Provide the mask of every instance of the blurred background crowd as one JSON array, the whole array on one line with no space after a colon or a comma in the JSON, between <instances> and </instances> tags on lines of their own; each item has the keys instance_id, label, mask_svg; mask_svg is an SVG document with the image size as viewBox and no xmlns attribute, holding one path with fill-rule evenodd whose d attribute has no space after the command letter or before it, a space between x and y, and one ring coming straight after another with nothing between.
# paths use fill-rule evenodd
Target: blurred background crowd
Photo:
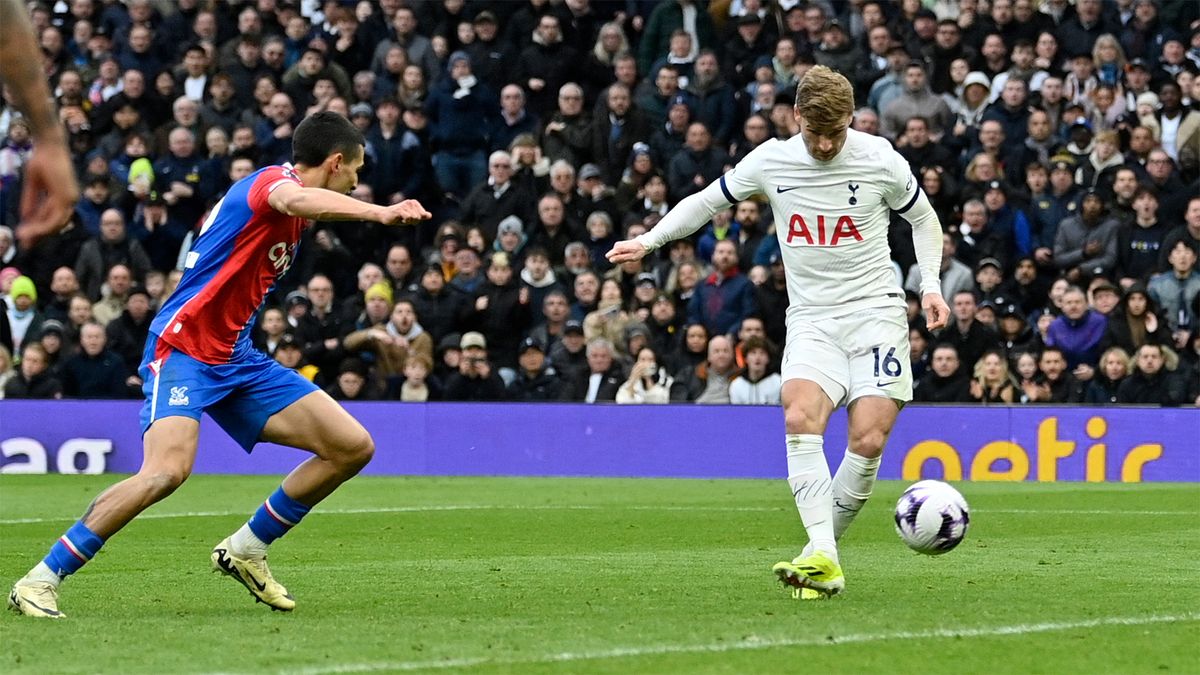
<instances>
[{"instance_id":1,"label":"blurred background crowd","mask_svg":"<svg viewBox=\"0 0 1200 675\"><path fill-rule=\"evenodd\" d=\"M1200 4L1190 0L359 0L62 0L28 5L84 193L69 229L27 251L13 243L23 166L32 151L28 127L5 94L0 109L0 391L7 397L140 397L139 361L151 318L178 281L186 253L212 207L235 180L290 158L292 128L307 114L325 109L343 113L365 133L367 158L354 197L382 204L417 198L436 216L420 228L316 222L251 330L259 347L344 400L422 400L778 403L786 295L774 215L765 199L751 198L719 213L695 234L635 263L612 267L603 256L613 242L651 229L673 204L705 187L763 142L799 133L792 111L796 83L814 63L836 68L856 87L855 129L892 141L939 212L944 231L942 288L954 315L949 327L931 335L919 314L919 278L908 225L896 217L889 233L898 285L908 290L915 400L924 402L1200 405Z\"/></svg>"}]
</instances>

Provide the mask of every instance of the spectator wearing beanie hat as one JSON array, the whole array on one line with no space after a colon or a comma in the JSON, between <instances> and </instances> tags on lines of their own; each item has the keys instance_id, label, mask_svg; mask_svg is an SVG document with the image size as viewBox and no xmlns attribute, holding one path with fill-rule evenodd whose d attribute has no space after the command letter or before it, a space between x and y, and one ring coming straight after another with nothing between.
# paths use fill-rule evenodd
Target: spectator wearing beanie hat
<instances>
[{"instance_id":1,"label":"spectator wearing beanie hat","mask_svg":"<svg viewBox=\"0 0 1200 675\"><path fill-rule=\"evenodd\" d=\"M1146 92L1137 96L1134 107L1138 120L1139 125L1150 130L1156 145L1161 139L1161 128L1158 121L1158 113L1160 102L1158 95L1153 92Z\"/></svg>"},{"instance_id":2,"label":"spectator wearing beanie hat","mask_svg":"<svg viewBox=\"0 0 1200 675\"><path fill-rule=\"evenodd\" d=\"M364 309L354 322L353 329L344 339L344 346L348 352L361 351L355 355L368 364L374 363L374 355L361 350L367 350L371 330L383 330L391 314L393 305L393 293L391 285L385 280L372 285L364 291L364 297L365 305Z\"/></svg>"},{"instance_id":3,"label":"spectator wearing beanie hat","mask_svg":"<svg viewBox=\"0 0 1200 675\"><path fill-rule=\"evenodd\" d=\"M524 249L528 241L522 219L515 215L511 215L501 220L497 228L497 234L493 246L494 253L503 253L512 264L519 266L524 256Z\"/></svg>"},{"instance_id":4,"label":"spectator wearing beanie hat","mask_svg":"<svg viewBox=\"0 0 1200 675\"><path fill-rule=\"evenodd\" d=\"M350 119L359 131L366 134L371 127L374 120L374 110L369 102L359 102L354 104L350 108Z\"/></svg>"},{"instance_id":5,"label":"spectator wearing beanie hat","mask_svg":"<svg viewBox=\"0 0 1200 675\"><path fill-rule=\"evenodd\" d=\"M694 116L690 102L687 96L681 93L676 95L666 104L665 123L657 126L650 137L647 150L655 166L666 167L670 161L684 146L687 129ZM645 143L638 142L634 146L635 153L639 147L646 147Z\"/></svg>"},{"instance_id":6,"label":"spectator wearing beanie hat","mask_svg":"<svg viewBox=\"0 0 1200 675\"><path fill-rule=\"evenodd\" d=\"M376 375L383 380L400 376L408 359L418 355L428 360L433 358L433 340L420 324L412 302L406 299L401 299L392 306L387 323L351 333L345 337L345 348L351 352L370 352L376 367ZM376 293L373 286L369 294Z\"/></svg>"},{"instance_id":7,"label":"spectator wearing beanie hat","mask_svg":"<svg viewBox=\"0 0 1200 675\"><path fill-rule=\"evenodd\" d=\"M472 74L470 59L466 52L457 51L451 54L447 66L448 77L440 78L430 92L425 108L428 118L437 180L443 189L458 199L465 199L472 187L483 183L488 173L487 150L490 144L487 133L498 113L495 103L495 94Z\"/></svg>"},{"instance_id":8,"label":"spectator wearing beanie hat","mask_svg":"<svg viewBox=\"0 0 1200 675\"><path fill-rule=\"evenodd\" d=\"M42 314L38 311L36 305L38 294L33 280L27 276L18 276L13 280L7 301L7 317L11 332L14 353L19 353L27 335L31 338L37 336L44 318Z\"/></svg>"}]
</instances>

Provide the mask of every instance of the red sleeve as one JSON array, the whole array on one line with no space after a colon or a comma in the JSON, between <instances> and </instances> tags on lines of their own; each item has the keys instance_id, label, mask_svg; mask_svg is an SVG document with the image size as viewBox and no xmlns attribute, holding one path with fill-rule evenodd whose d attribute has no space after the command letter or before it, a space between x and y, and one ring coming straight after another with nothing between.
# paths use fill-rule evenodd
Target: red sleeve
<instances>
[{"instance_id":1,"label":"red sleeve","mask_svg":"<svg viewBox=\"0 0 1200 675\"><path fill-rule=\"evenodd\" d=\"M298 177L290 168L282 166L272 166L263 170L255 179L247 194L248 204L253 212L258 213L271 210L268 200L269 194L280 185L288 182L303 186Z\"/></svg>"}]
</instances>

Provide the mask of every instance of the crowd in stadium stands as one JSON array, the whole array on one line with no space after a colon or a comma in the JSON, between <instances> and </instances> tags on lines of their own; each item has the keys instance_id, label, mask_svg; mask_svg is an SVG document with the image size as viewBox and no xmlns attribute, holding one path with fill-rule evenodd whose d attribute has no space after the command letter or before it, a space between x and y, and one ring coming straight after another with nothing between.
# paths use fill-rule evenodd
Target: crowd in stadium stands
<instances>
[{"instance_id":1,"label":"crowd in stadium stands","mask_svg":"<svg viewBox=\"0 0 1200 675\"><path fill-rule=\"evenodd\" d=\"M791 109L797 82L814 63L846 74L856 89L855 129L892 140L933 203L944 225L942 287L954 316L948 328L930 335L919 312L919 274L907 223L895 218L890 237L898 284L907 289L916 402L1200 404L1200 4L1190 0L561 0L255 0L62 0L28 3L84 194L70 229L29 250L19 250L9 227L0 227L0 384L6 397L139 397L138 366L151 317L178 280L206 216L231 183L266 165L289 161L291 131L306 114L328 109L347 115L365 134L367 161L354 197L383 204L418 198L436 217L420 228L320 222L309 229L253 330L260 349L320 384L338 400L778 403L779 354L788 302L776 231L792 214L772 214L765 198L750 198L718 214L696 234L636 263L613 267L603 256L613 242L650 229L675 203L707 186L759 144L800 133ZM0 222L15 225L30 131L5 96L0 118Z\"/></svg>"}]
</instances>

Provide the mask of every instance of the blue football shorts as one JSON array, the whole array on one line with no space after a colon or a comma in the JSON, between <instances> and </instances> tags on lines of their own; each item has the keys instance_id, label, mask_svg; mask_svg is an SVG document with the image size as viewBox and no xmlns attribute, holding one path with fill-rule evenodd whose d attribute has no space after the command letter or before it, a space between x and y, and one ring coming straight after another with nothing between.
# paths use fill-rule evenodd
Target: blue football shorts
<instances>
[{"instance_id":1,"label":"blue football shorts","mask_svg":"<svg viewBox=\"0 0 1200 675\"><path fill-rule=\"evenodd\" d=\"M148 337L139 374L143 381L143 392L146 398L140 414L141 428L143 436L155 421L170 416L183 416L198 420L206 412L225 431L249 453L255 446L268 419L294 402L319 388L296 372L281 365L262 352L254 350L247 356L234 362L215 365L204 363L172 348L152 333Z\"/></svg>"}]
</instances>

